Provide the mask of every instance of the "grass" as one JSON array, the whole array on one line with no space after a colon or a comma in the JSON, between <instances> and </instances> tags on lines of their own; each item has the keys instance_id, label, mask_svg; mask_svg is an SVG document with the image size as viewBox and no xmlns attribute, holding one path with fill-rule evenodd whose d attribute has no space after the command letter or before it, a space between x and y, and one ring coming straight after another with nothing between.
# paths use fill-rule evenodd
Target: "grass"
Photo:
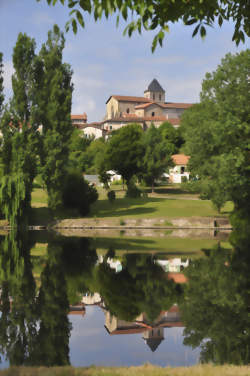
<instances>
[{"instance_id":1,"label":"grass","mask_svg":"<svg viewBox=\"0 0 250 376\"><path fill-rule=\"evenodd\" d=\"M92 206L91 217L95 216L100 218L107 217L139 218L159 218L167 216L168 217L182 217L203 216L201 217L210 216L217 216L218 212L213 208L212 203L208 200L194 200L172 199L161 197L150 197L146 198L133 199L129 198L118 198L112 205L106 200L99 200ZM232 211L233 207L232 203L228 202L222 211L221 215L224 216L228 214Z\"/></svg>"},{"instance_id":2,"label":"grass","mask_svg":"<svg viewBox=\"0 0 250 376\"><path fill-rule=\"evenodd\" d=\"M222 366L204 365L199 365L191 367L181 367L173 368L169 367L163 368L155 366L149 364L147 365L136 367L93 367L95 366L84 368L62 367L53 367L49 368L43 367L12 367L8 369L0 371L0 376L119 376L192 376L249 376L250 372L250 366L236 366L226 365Z\"/></svg>"},{"instance_id":3,"label":"grass","mask_svg":"<svg viewBox=\"0 0 250 376\"><path fill-rule=\"evenodd\" d=\"M92 207L89 217L94 218L98 221L98 218L116 218L122 221L133 218L137 220L141 218L184 217L211 217L218 216L218 212L214 208L210 200L201 200L197 199L197 195L186 194L177 187L161 187L157 188L155 193L149 194L147 198L132 199L124 197L125 192L118 186L113 186L116 192L116 199L112 204L108 201L106 191L102 188L98 188L99 195L99 199ZM42 188L35 188L32 193L32 214L30 224L35 225L45 225L52 222L55 219L76 218L80 217L76 210L63 210L59 211L53 215L47 207L47 194ZM228 201L222 211L221 216L226 216L233 210L233 204Z\"/></svg>"},{"instance_id":4,"label":"grass","mask_svg":"<svg viewBox=\"0 0 250 376\"><path fill-rule=\"evenodd\" d=\"M111 248L120 253L137 252L141 251L146 252L163 253L172 257L177 256L192 256L196 255L200 257L202 249L210 249L218 243L218 240L214 239L203 239L181 238L172 238L170 237L166 239L165 237L161 238L141 237L127 237L124 236L120 237L114 237L110 238L106 237L102 237L93 239L93 244L95 248L100 249L105 249L107 250ZM221 246L227 248L232 248L228 242L220 242Z\"/></svg>"}]
</instances>

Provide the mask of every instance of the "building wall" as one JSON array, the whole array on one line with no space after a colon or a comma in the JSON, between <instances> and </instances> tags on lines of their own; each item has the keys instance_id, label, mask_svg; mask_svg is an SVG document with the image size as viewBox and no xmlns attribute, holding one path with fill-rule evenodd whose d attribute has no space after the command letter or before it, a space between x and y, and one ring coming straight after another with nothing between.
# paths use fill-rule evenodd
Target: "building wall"
<instances>
[{"instance_id":1,"label":"building wall","mask_svg":"<svg viewBox=\"0 0 250 376\"><path fill-rule=\"evenodd\" d=\"M155 102L160 103L164 103L165 101L165 93L161 92L155 92L147 91L144 93L144 97L149 99Z\"/></svg>"},{"instance_id":2,"label":"building wall","mask_svg":"<svg viewBox=\"0 0 250 376\"><path fill-rule=\"evenodd\" d=\"M143 116L162 116L164 115L163 110L162 108L156 105L152 105L144 109L144 113L145 115ZM154 115L152 114L153 112L154 114Z\"/></svg>"},{"instance_id":3,"label":"building wall","mask_svg":"<svg viewBox=\"0 0 250 376\"><path fill-rule=\"evenodd\" d=\"M164 113L170 118L180 118L182 114L185 110L184 109L176 108L166 108L165 110L164 108Z\"/></svg>"},{"instance_id":4,"label":"building wall","mask_svg":"<svg viewBox=\"0 0 250 376\"><path fill-rule=\"evenodd\" d=\"M119 107L118 101L113 97L112 96L106 106L107 116L108 119L113 117L117 115L118 115Z\"/></svg>"}]
</instances>

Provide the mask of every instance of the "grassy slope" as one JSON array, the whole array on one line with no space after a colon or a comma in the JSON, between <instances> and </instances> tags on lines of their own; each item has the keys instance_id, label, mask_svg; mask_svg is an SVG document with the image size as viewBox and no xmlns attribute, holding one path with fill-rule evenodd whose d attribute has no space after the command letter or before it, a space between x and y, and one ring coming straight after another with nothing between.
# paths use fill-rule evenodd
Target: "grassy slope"
<instances>
[{"instance_id":1,"label":"grassy slope","mask_svg":"<svg viewBox=\"0 0 250 376\"><path fill-rule=\"evenodd\" d=\"M84 368L62 367L47 368L43 367L38 368L32 367L29 368L25 367L14 367L6 370L0 371L0 376L250 376L250 367L244 366L223 366L201 365L192 367L162 368L149 365L139 367L119 368L108 368L96 367Z\"/></svg>"},{"instance_id":2,"label":"grassy slope","mask_svg":"<svg viewBox=\"0 0 250 376\"><path fill-rule=\"evenodd\" d=\"M124 192L119 187L115 187L117 195L117 198L113 204L110 204L107 199L105 190L99 189L99 199L92 207L90 217L103 218L153 218L170 217L215 216L219 214L216 211L209 200L201 200L197 199L197 195L186 194L176 189L162 188L153 194L149 194L149 198L137 199L132 199L124 198ZM46 192L41 189L35 188L32 194L32 201L33 211L32 224L46 224L51 221L51 215L47 207L47 197ZM65 210L55 214L58 219L79 217L75 211L71 210ZM232 203L228 202L222 210L222 215L227 215L233 208Z\"/></svg>"},{"instance_id":3,"label":"grassy slope","mask_svg":"<svg viewBox=\"0 0 250 376\"><path fill-rule=\"evenodd\" d=\"M116 251L131 252L135 252L139 251L150 252L164 253L172 257L175 256L186 256L201 255L201 249L209 249L216 245L219 242L215 239L205 239L177 238L165 237L161 238L139 237L141 238L133 237L119 237L106 238L102 237L103 238L96 238L93 240L94 246L98 249L107 249L111 248ZM225 242L220 242L221 246L227 248L231 248L229 243Z\"/></svg>"}]
</instances>

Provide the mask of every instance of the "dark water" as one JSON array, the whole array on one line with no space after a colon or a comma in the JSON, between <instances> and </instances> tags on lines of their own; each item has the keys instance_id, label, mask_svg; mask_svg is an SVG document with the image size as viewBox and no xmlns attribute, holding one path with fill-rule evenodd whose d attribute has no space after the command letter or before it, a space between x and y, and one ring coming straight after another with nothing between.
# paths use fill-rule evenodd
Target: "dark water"
<instances>
[{"instance_id":1,"label":"dark water","mask_svg":"<svg viewBox=\"0 0 250 376\"><path fill-rule=\"evenodd\" d=\"M250 360L250 242L248 234L235 232L230 235L230 244L217 242L210 248L204 247L201 252L185 253L185 248L174 254L154 251L140 252L126 249L126 238L123 238L124 249L115 250L114 245L118 243L117 239L96 239L70 236L64 237L51 233L35 232L13 233L0 236L0 278L1 292L0 340L1 368L11 365L60 365L87 366L91 365L122 366L138 365L148 362L162 366L175 366L192 365L201 362L248 364Z\"/></svg>"}]
</instances>

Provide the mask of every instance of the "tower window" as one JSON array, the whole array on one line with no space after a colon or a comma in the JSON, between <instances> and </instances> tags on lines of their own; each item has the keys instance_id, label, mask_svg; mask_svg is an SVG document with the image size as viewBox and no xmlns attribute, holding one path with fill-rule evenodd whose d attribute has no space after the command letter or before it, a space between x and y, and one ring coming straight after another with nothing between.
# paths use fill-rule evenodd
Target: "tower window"
<instances>
[{"instance_id":1,"label":"tower window","mask_svg":"<svg viewBox=\"0 0 250 376\"><path fill-rule=\"evenodd\" d=\"M156 116L155 115L155 112L152 112L152 117Z\"/></svg>"}]
</instances>

